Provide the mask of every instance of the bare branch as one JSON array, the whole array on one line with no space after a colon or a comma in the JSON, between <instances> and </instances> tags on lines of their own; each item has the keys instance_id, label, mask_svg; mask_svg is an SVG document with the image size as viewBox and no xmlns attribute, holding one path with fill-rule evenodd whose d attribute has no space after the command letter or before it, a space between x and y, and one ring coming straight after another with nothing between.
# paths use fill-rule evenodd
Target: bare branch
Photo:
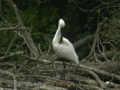
<instances>
[{"instance_id":1,"label":"bare branch","mask_svg":"<svg viewBox=\"0 0 120 90\"><path fill-rule=\"evenodd\" d=\"M78 65L72 64L73 68L76 67L80 69L81 69L81 68L89 71L89 70L94 72L98 74L99 75L105 76L103 77L105 78L111 78L112 80L116 80L120 81L120 76L112 73L110 73L106 71L98 69L91 67L81 64ZM49 60L43 59L38 61L41 63L44 64L49 64L53 63ZM34 61L37 59L27 56L23 56L26 57L26 58ZM58 61L54 62L56 64L60 64L60 62L56 62ZM71 66L71 64L67 64L69 63L65 64ZM39 57L39 59L40 59L40 58Z\"/></svg>"},{"instance_id":2,"label":"bare branch","mask_svg":"<svg viewBox=\"0 0 120 90\"><path fill-rule=\"evenodd\" d=\"M14 0L8 0L11 4L15 11L16 17L18 21L19 25L22 25L20 26L24 27L24 25L22 21L22 19L19 13L19 11L16 5L13 1Z\"/></svg>"},{"instance_id":3,"label":"bare branch","mask_svg":"<svg viewBox=\"0 0 120 90\"><path fill-rule=\"evenodd\" d=\"M0 73L3 74L7 74L7 75L12 77L13 79L14 90L17 90L17 85L16 76L12 73L8 71L4 71L1 69L0 68Z\"/></svg>"},{"instance_id":4,"label":"bare branch","mask_svg":"<svg viewBox=\"0 0 120 90\"><path fill-rule=\"evenodd\" d=\"M6 58L18 55L21 55L25 52L19 51L15 53L11 53L7 55L3 56L0 57L0 60L2 60Z\"/></svg>"},{"instance_id":5,"label":"bare branch","mask_svg":"<svg viewBox=\"0 0 120 90\"><path fill-rule=\"evenodd\" d=\"M77 48L81 47L80 46L93 40L94 35L90 35L81 40L78 40L78 41L74 43L74 47Z\"/></svg>"},{"instance_id":6,"label":"bare branch","mask_svg":"<svg viewBox=\"0 0 120 90\"><path fill-rule=\"evenodd\" d=\"M14 0L8 0L9 3L10 1L10 3L14 9L18 22L21 27L26 29L25 31L21 33L20 34L20 31L18 35L22 36L22 37L25 41L25 42L27 45L31 53L32 55L33 53L33 56L37 57L35 58L39 57L39 52L33 41L31 37L30 32L28 32L28 28L27 30L26 27L24 25L21 17L18 9L16 5L13 1Z\"/></svg>"},{"instance_id":7,"label":"bare branch","mask_svg":"<svg viewBox=\"0 0 120 90\"><path fill-rule=\"evenodd\" d=\"M5 28L0 28L0 31L24 31L25 29L24 28L20 28L19 25L15 25L17 26L11 27L13 26Z\"/></svg>"}]
</instances>

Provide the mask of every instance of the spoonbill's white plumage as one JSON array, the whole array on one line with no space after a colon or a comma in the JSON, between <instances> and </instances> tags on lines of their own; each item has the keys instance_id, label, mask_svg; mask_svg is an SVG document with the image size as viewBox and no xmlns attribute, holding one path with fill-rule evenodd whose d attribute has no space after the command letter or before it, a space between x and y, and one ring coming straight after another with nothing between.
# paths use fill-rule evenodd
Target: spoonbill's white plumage
<instances>
[{"instance_id":1,"label":"spoonbill's white plumage","mask_svg":"<svg viewBox=\"0 0 120 90\"><path fill-rule=\"evenodd\" d=\"M77 64L79 64L79 59L71 42L66 38L62 36L61 31L65 26L66 25L63 19L59 19L58 26L57 30L53 39L52 44L54 50L58 57L60 57L71 61Z\"/></svg>"}]
</instances>

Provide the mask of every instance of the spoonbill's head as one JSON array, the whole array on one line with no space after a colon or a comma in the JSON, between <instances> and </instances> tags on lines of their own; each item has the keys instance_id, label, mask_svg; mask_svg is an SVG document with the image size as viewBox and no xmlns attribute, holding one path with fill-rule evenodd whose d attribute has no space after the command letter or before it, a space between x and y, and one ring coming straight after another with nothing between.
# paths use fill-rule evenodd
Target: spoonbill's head
<instances>
[{"instance_id":1,"label":"spoonbill's head","mask_svg":"<svg viewBox=\"0 0 120 90\"><path fill-rule=\"evenodd\" d=\"M59 19L58 25L60 26L58 27L64 28L66 24L65 23L63 19L61 19L63 18Z\"/></svg>"}]
</instances>

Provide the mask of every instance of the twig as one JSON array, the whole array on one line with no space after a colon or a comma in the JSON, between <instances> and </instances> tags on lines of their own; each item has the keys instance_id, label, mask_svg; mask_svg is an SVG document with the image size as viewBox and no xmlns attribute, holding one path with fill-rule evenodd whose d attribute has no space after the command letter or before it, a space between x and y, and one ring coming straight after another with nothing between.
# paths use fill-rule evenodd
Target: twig
<instances>
[{"instance_id":1,"label":"twig","mask_svg":"<svg viewBox=\"0 0 120 90\"><path fill-rule=\"evenodd\" d=\"M11 48L15 41L17 37L17 35L16 33L8 46L7 50L5 54L7 55L7 54Z\"/></svg>"},{"instance_id":2,"label":"twig","mask_svg":"<svg viewBox=\"0 0 120 90\"><path fill-rule=\"evenodd\" d=\"M103 87L105 86L102 81L97 74L90 70L86 69L83 68L83 70L87 72L88 73L93 76L96 81L101 88L105 88Z\"/></svg>"},{"instance_id":3,"label":"twig","mask_svg":"<svg viewBox=\"0 0 120 90\"><path fill-rule=\"evenodd\" d=\"M1 69L0 68L0 73L9 75L10 76L13 78L14 86L14 90L17 90L17 85L16 76L12 73L8 71L4 71Z\"/></svg>"},{"instance_id":4,"label":"twig","mask_svg":"<svg viewBox=\"0 0 120 90\"><path fill-rule=\"evenodd\" d=\"M46 85L45 83L38 82L40 83L31 82L25 81L17 81L17 87L22 90L26 90L25 86L26 87L28 88L26 89L33 90L68 90L68 89L60 87L50 85ZM1 79L0 80L0 85L2 83L6 83L6 81L10 88L11 87L12 88L11 84L12 86L11 80ZM7 90L6 88L5 90ZM9 89L8 88L8 90L9 90ZM14 88L14 90L15 90L15 89Z\"/></svg>"},{"instance_id":5,"label":"twig","mask_svg":"<svg viewBox=\"0 0 120 90\"><path fill-rule=\"evenodd\" d=\"M77 87L82 87L83 89L84 90L85 89L86 90L86 88L89 90L103 90L103 89L96 86L90 85L81 84Z\"/></svg>"},{"instance_id":6,"label":"twig","mask_svg":"<svg viewBox=\"0 0 120 90\"><path fill-rule=\"evenodd\" d=\"M82 45L84 44L92 41L94 37L94 35L90 35L85 38L81 40L79 40L74 43L74 47L77 48L78 48Z\"/></svg>"},{"instance_id":7,"label":"twig","mask_svg":"<svg viewBox=\"0 0 120 90\"><path fill-rule=\"evenodd\" d=\"M106 57L110 57L113 56L114 53L118 51L113 50L114 51L109 51L99 53L101 54L96 54L98 58L104 58L103 53ZM93 56L88 59L91 60L95 58ZM118 52L118 53L119 53L120 52Z\"/></svg>"},{"instance_id":8,"label":"twig","mask_svg":"<svg viewBox=\"0 0 120 90\"><path fill-rule=\"evenodd\" d=\"M81 11L86 13L90 10L88 9L81 8L77 2L73 0L71 0L73 4L75 4L76 7Z\"/></svg>"},{"instance_id":9,"label":"twig","mask_svg":"<svg viewBox=\"0 0 120 90\"><path fill-rule=\"evenodd\" d=\"M0 31L21 31L26 29L24 29L19 27L19 25L17 25L13 27L12 26L7 28L0 28Z\"/></svg>"},{"instance_id":10,"label":"twig","mask_svg":"<svg viewBox=\"0 0 120 90\"><path fill-rule=\"evenodd\" d=\"M18 35L22 36L22 37L25 41L25 42L27 45L32 55L37 58L38 56L39 58L39 52L33 41L31 37L30 32L28 32L28 30L24 25L21 17L19 13L19 11L16 5L13 0L7 0L12 6L14 9L17 19L19 24L22 28L27 29L20 33L19 31Z\"/></svg>"},{"instance_id":11,"label":"twig","mask_svg":"<svg viewBox=\"0 0 120 90\"><path fill-rule=\"evenodd\" d=\"M25 53L22 51L17 51L19 52L11 53L8 55L2 56L1 55L0 60L2 60L6 58L18 55L21 55Z\"/></svg>"},{"instance_id":12,"label":"twig","mask_svg":"<svg viewBox=\"0 0 120 90\"><path fill-rule=\"evenodd\" d=\"M94 68L83 65L80 64L80 66L79 64L80 68L85 68L89 70L93 71L102 76L105 78L110 78L115 81L116 80L120 82L120 76L112 73L110 73L106 71Z\"/></svg>"},{"instance_id":13,"label":"twig","mask_svg":"<svg viewBox=\"0 0 120 90\"><path fill-rule=\"evenodd\" d=\"M90 56L94 55L94 59L96 57L97 59L95 52L95 47L97 43L97 39L99 38L97 38L99 34L98 34L100 30L100 26L102 25L98 24L97 27L97 28L96 32L94 36L94 40L90 51L87 57L85 57L87 58L82 60L86 60L86 59L90 58Z\"/></svg>"},{"instance_id":14,"label":"twig","mask_svg":"<svg viewBox=\"0 0 120 90\"><path fill-rule=\"evenodd\" d=\"M78 65L72 64L72 65L67 63L66 65L67 65L79 68L80 70L82 68L89 71L89 70L94 72L101 76L103 76L103 78L108 78L113 80L114 81L118 80L116 81L120 82L120 76L113 73L110 73L106 71L98 69L88 66L80 64ZM39 61L41 63L47 64L51 64L52 62L49 60L44 59L40 60L36 60ZM26 57L28 59L36 61L35 60L37 59L27 56L23 56ZM60 62L56 62L58 61L54 62L56 64L60 64ZM39 57L39 59L40 59L40 58Z\"/></svg>"},{"instance_id":15,"label":"twig","mask_svg":"<svg viewBox=\"0 0 120 90\"><path fill-rule=\"evenodd\" d=\"M95 49L96 45L99 45L99 33L101 29L103 24L107 21L106 17L103 21L97 24L97 28L96 32L94 36L94 40L90 51L87 57L82 60L87 60L88 59L93 55L95 59L95 60L99 60L98 59L96 52L96 47Z\"/></svg>"}]
</instances>

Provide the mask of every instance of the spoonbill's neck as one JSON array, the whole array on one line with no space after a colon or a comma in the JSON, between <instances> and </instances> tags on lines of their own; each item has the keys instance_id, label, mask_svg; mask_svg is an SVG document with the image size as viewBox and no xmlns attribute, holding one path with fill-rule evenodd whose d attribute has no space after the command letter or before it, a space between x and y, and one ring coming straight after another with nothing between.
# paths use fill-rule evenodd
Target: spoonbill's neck
<instances>
[{"instance_id":1,"label":"spoonbill's neck","mask_svg":"<svg viewBox=\"0 0 120 90\"><path fill-rule=\"evenodd\" d=\"M54 37L54 41L55 43L59 43L60 41L62 36L61 35L61 28L63 28L59 25L56 32Z\"/></svg>"}]
</instances>

